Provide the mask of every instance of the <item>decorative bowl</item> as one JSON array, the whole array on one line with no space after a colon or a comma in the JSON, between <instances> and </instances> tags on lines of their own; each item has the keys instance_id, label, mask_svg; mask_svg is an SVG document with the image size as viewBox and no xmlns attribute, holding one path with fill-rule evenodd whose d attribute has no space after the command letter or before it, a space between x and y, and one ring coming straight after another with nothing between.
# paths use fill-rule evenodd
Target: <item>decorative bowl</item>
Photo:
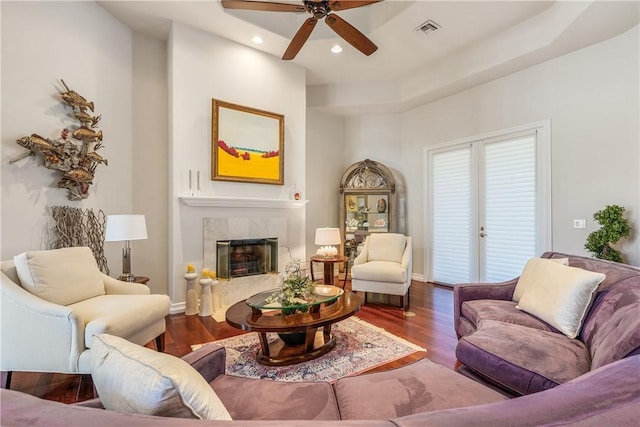
<instances>
[{"instance_id":1,"label":"decorative bowl","mask_svg":"<svg viewBox=\"0 0 640 427\"><path fill-rule=\"evenodd\" d=\"M316 295L327 296L332 296L337 295L340 293L341 289L335 286L321 285L317 285L319 286L316 286L314 291Z\"/></svg>"}]
</instances>

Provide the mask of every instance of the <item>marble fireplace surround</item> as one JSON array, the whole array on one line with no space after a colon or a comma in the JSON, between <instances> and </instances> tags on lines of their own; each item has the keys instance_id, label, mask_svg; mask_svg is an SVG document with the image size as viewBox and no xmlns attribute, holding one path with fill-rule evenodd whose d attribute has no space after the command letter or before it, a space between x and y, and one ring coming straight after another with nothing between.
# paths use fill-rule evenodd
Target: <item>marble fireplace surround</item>
<instances>
[{"instance_id":1,"label":"marble fireplace surround","mask_svg":"<svg viewBox=\"0 0 640 427\"><path fill-rule=\"evenodd\" d=\"M203 222L203 252L204 260L203 265L213 271L216 271L216 242L220 240L232 240L274 237L278 239L278 267L279 272L289 260L287 224L287 217L274 215L266 217L204 217ZM216 321L224 321L226 310L229 306L259 292L278 287L276 274L263 274L234 278L227 280L220 280L212 287L213 316Z\"/></svg>"},{"instance_id":2,"label":"marble fireplace surround","mask_svg":"<svg viewBox=\"0 0 640 427\"><path fill-rule=\"evenodd\" d=\"M216 267L216 241L221 240L249 239L271 237L278 237L278 271L282 271L291 258L290 251L296 257L304 259L304 239L299 236L304 236L304 207L309 200L297 200L285 198L277 199L219 196L182 196L178 198L187 211L184 216L186 221L202 221L203 267L215 271ZM224 321L227 307L256 293L278 287L278 277L274 273L234 278L230 280L220 280L212 286L213 318L218 321ZM196 291L200 291L198 283Z\"/></svg>"}]
</instances>

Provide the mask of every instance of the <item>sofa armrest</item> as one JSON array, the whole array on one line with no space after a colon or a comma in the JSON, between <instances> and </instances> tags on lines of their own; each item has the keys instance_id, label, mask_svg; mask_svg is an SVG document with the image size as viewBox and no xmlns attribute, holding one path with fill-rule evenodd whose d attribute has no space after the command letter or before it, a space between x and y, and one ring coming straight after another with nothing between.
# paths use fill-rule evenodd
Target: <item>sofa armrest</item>
<instances>
[{"instance_id":1,"label":"sofa armrest","mask_svg":"<svg viewBox=\"0 0 640 427\"><path fill-rule=\"evenodd\" d=\"M411 270L412 258L412 241L411 237L407 237L406 239L406 243L405 250L404 250L401 262L402 266L405 270L407 270L409 276L411 276L412 271L409 270Z\"/></svg>"},{"instance_id":2,"label":"sofa armrest","mask_svg":"<svg viewBox=\"0 0 640 427\"><path fill-rule=\"evenodd\" d=\"M75 314L71 308L46 301L28 292L2 273L1 278L1 344L0 364L3 371L78 372L78 357L85 350L84 335L84 322ZM46 357L30 357L30 355L39 355L46 351Z\"/></svg>"},{"instance_id":3,"label":"sofa armrest","mask_svg":"<svg viewBox=\"0 0 640 427\"><path fill-rule=\"evenodd\" d=\"M515 278L508 281L497 283L478 283L458 284L454 286L454 326L457 333L462 304L466 301L485 299L494 300L512 300L514 290L519 278Z\"/></svg>"},{"instance_id":4,"label":"sofa armrest","mask_svg":"<svg viewBox=\"0 0 640 427\"><path fill-rule=\"evenodd\" d=\"M226 355L226 351L224 347L218 344L210 343L197 350L190 353L181 358L188 363L198 371L209 384L219 375L224 374L225 370ZM99 397L74 404L72 405L77 406L105 409Z\"/></svg>"},{"instance_id":5,"label":"sofa armrest","mask_svg":"<svg viewBox=\"0 0 640 427\"><path fill-rule=\"evenodd\" d=\"M108 295L146 295L150 294L150 289L145 285L137 283L131 282L124 282L111 277L103 273L102 273L105 289L105 293Z\"/></svg>"},{"instance_id":6,"label":"sofa armrest","mask_svg":"<svg viewBox=\"0 0 640 427\"><path fill-rule=\"evenodd\" d=\"M182 359L188 363L200 373L208 383L214 380L217 376L225 373L226 353L226 349L221 345L213 343L210 343L205 345L201 348L182 357Z\"/></svg>"}]
</instances>

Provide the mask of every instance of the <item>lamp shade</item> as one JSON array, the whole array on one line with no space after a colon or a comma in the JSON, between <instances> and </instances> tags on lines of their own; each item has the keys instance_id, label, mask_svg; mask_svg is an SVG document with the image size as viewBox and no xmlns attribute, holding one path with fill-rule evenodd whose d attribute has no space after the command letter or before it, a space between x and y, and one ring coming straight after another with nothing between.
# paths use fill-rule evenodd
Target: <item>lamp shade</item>
<instances>
[{"instance_id":1,"label":"lamp shade","mask_svg":"<svg viewBox=\"0 0 640 427\"><path fill-rule=\"evenodd\" d=\"M105 238L105 241L117 241L136 240L147 239L147 235L146 224L144 215L107 215Z\"/></svg>"},{"instance_id":2,"label":"lamp shade","mask_svg":"<svg viewBox=\"0 0 640 427\"><path fill-rule=\"evenodd\" d=\"M315 235L315 245L337 245L341 244L341 239L340 232L339 228L317 228Z\"/></svg>"}]
</instances>

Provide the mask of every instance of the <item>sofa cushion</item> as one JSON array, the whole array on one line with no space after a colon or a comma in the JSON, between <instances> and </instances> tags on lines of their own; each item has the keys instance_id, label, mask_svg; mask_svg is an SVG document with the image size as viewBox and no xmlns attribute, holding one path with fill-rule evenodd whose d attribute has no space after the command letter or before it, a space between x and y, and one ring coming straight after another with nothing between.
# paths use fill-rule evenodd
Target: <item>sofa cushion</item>
<instances>
[{"instance_id":1,"label":"sofa cushion","mask_svg":"<svg viewBox=\"0 0 640 427\"><path fill-rule=\"evenodd\" d=\"M92 348L93 340L95 335L106 333L134 341L135 334L156 320L163 320L169 311L169 298L165 295L103 295L78 302L69 306L82 321L85 326L85 344L86 348Z\"/></svg>"},{"instance_id":2,"label":"sofa cushion","mask_svg":"<svg viewBox=\"0 0 640 427\"><path fill-rule=\"evenodd\" d=\"M548 389L582 375L590 370L591 362L589 351L582 341L569 338L562 334L502 322L487 320L477 332L461 338L456 348L457 360L495 382L519 394L528 394Z\"/></svg>"},{"instance_id":3,"label":"sofa cushion","mask_svg":"<svg viewBox=\"0 0 640 427\"><path fill-rule=\"evenodd\" d=\"M403 283L407 281L407 269L402 268L401 264L395 262L383 261L370 261L366 263L355 265L352 268L351 274L353 279L375 281L384 282Z\"/></svg>"},{"instance_id":4,"label":"sofa cushion","mask_svg":"<svg viewBox=\"0 0 640 427\"><path fill-rule=\"evenodd\" d=\"M622 281L632 277L638 277L640 274L640 267L589 257L573 256L569 256L569 266L579 268L590 271L602 273L606 275L605 280L598 286L598 292L604 291ZM558 258L567 257L567 255L554 252L549 252L542 255L554 258Z\"/></svg>"},{"instance_id":5,"label":"sofa cushion","mask_svg":"<svg viewBox=\"0 0 640 427\"><path fill-rule=\"evenodd\" d=\"M422 360L396 369L339 379L334 385L341 416L343 420L370 419L391 419L408 415L436 410L503 401L505 397L497 392L427 359Z\"/></svg>"},{"instance_id":6,"label":"sofa cushion","mask_svg":"<svg viewBox=\"0 0 640 427\"><path fill-rule=\"evenodd\" d=\"M575 338L579 332L598 285L606 278L604 274L567 266L541 259L532 259L527 263L520 280L530 281L516 308L527 312L536 316L555 327L570 338Z\"/></svg>"},{"instance_id":7,"label":"sofa cushion","mask_svg":"<svg viewBox=\"0 0 640 427\"><path fill-rule=\"evenodd\" d=\"M551 259L543 258L531 258L538 261L531 262L531 260L526 264L520 277L516 285L513 296L513 301L519 301L527 288L531 286L535 286L537 278L533 274L533 270L538 266L544 267L546 263L552 262L567 266L570 264L568 258L555 258Z\"/></svg>"},{"instance_id":8,"label":"sofa cushion","mask_svg":"<svg viewBox=\"0 0 640 427\"><path fill-rule=\"evenodd\" d=\"M584 327L585 344L589 347L592 359L592 370L623 358L640 348L640 273L638 276L627 278L608 290L600 293L596 299L590 312L590 316Z\"/></svg>"},{"instance_id":9,"label":"sofa cushion","mask_svg":"<svg viewBox=\"0 0 640 427\"><path fill-rule=\"evenodd\" d=\"M373 233L366 238L369 240L367 244L368 250L367 257L368 261L380 261L401 262L406 244L406 236L394 233Z\"/></svg>"},{"instance_id":10,"label":"sofa cushion","mask_svg":"<svg viewBox=\"0 0 640 427\"><path fill-rule=\"evenodd\" d=\"M461 309L462 316L471 321L478 329L485 320L493 320L525 326L541 330L555 332L559 332L557 329L536 317L515 308L517 304L515 301L495 300L472 300L463 302Z\"/></svg>"},{"instance_id":11,"label":"sofa cushion","mask_svg":"<svg viewBox=\"0 0 640 427\"><path fill-rule=\"evenodd\" d=\"M339 420L340 416L336 399L331 384L324 382L282 382L265 379L253 379L223 375L219 375L210 384L231 415L234 420Z\"/></svg>"},{"instance_id":12,"label":"sofa cushion","mask_svg":"<svg viewBox=\"0 0 640 427\"><path fill-rule=\"evenodd\" d=\"M640 388L637 381L637 375L629 375L633 372L640 372L640 355L607 365L551 390L489 405L471 406L454 410L434 411L395 420L397 427L449 426L481 426L502 427L525 426L589 426L593 427L612 426L637 426L640 412Z\"/></svg>"},{"instance_id":13,"label":"sofa cushion","mask_svg":"<svg viewBox=\"0 0 640 427\"><path fill-rule=\"evenodd\" d=\"M155 351L129 342L121 338L105 334L94 336L94 344L91 353L91 365L93 382L105 408L117 412L153 415L169 417L232 420L222 403L213 390L200 374L186 362L173 356Z\"/></svg>"},{"instance_id":14,"label":"sofa cushion","mask_svg":"<svg viewBox=\"0 0 640 427\"><path fill-rule=\"evenodd\" d=\"M89 298L105 294L102 276L91 250L87 247L73 247L53 250L24 252L14 257L14 261L21 286L29 292L47 301L61 305L68 305Z\"/></svg>"}]
</instances>

